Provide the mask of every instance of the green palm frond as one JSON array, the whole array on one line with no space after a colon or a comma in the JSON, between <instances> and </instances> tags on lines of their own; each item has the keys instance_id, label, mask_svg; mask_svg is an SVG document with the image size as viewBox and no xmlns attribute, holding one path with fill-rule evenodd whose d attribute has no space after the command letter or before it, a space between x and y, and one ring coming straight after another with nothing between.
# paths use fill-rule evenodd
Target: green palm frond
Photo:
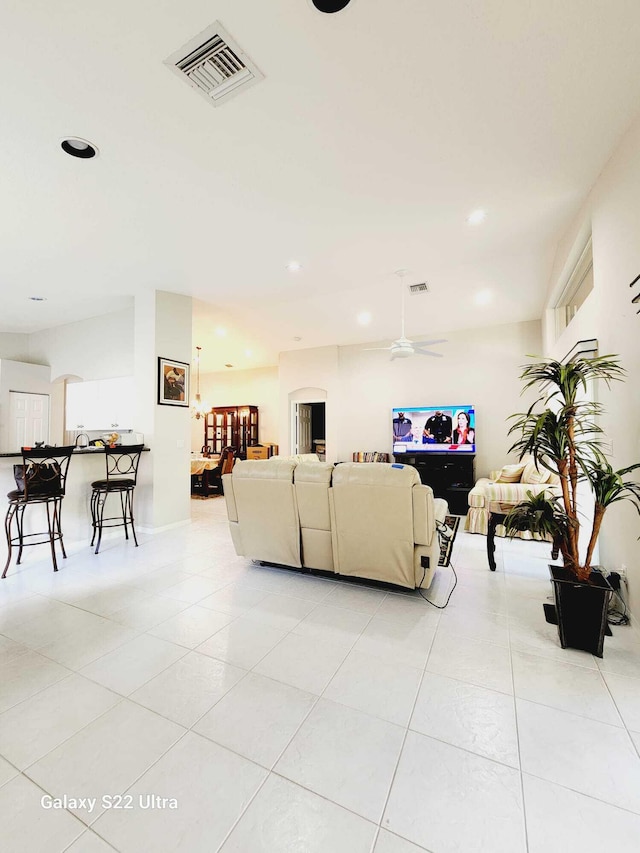
<instances>
[{"instance_id":1,"label":"green palm frond","mask_svg":"<svg viewBox=\"0 0 640 853\"><path fill-rule=\"evenodd\" d=\"M588 400L592 380L603 380L609 388L613 381L623 380L625 374L616 355L605 355L592 358L577 358L566 363L551 359L538 360L524 367L521 374L524 384L523 392L536 387L541 394L525 412L512 415L509 435L518 435L509 451L519 453L520 458L531 454L537 466L560 475L561 497L552 497L544 491L537 495L527 492L527 499L512 510L507 517L506 525L509 536L526 529L554 538L562 552L564 563L580 579L588 579L591 559L606 509L613 504L624 500L631 501L640 514L640 484L629 479L628 475L640 468L640 463L615 471L605 455L602 439L603 431L596 419L604 412L600 404ZM581 481L587 481L593 491L595 507L590 538L584 563L580 563L579 546L578 488Z\"/></svg>"},{"instance_id":2,"label":"green palm frond","mask_svg":"<svg viewBox=\"0 0 640 853\"><path fill-rule=\"evenodd\" d=\"M525 380L523 392L537 385L543 392L540 401L547 405L554 400L559 400L563 406L573 406L579 402L580 392L586 392L588 383L595 379L603 379L609 387L612 381L618 381L624 378L625 372L619 363L618 357L614 355L604 355L591 358L577 358L567 363L563 363L553 359L545 359L525 366L521 374L521 379ZM547 394L547 389L553 389Z\"/></svg>"},{"instance_id":3,"label":"green palm frond","mask_svg":"<svg viewBox=\"0 0 640 853\"><path fill-rule=\"evenodd\" d=\"M517 532L526 530L553 538L566 537L569 526L576 524L564 511L562 505L562 499L543 490L537 494L527 491L527 499L514 507L507 515L504 523L508 536L515 536Z\"/></svg>"},{"instance_id":4,"label":"green palm frond","mask_svg":"<svg viewBox=\"0 0 640 853\"><path fill-rule=\"evenodd\" d=\"M597 506L606 508L614 503L622 501L631 501L640 515L640 485L634 481L623 479L626 475L640 468L640 463L615 471L607 459L601 458L596 464L586 468L585 475L591 486Z\"/></svg>"}]
</instances>

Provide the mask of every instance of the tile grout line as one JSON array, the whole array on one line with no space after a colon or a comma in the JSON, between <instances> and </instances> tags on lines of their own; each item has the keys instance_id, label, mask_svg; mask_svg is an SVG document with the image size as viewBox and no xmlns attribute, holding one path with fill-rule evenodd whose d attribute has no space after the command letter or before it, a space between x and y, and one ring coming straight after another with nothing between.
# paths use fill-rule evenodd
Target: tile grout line
<instances>
[{"instance_id":1,"label":"tile grout line","mask_svg":"<svg viewBox=\"0 0 640 853\"><path fill-rule=\"evenodd\" d=\"M343 667L347 657L353 651L354 647L363 633L366 628L370 623L374 616L378 611L382 605L382 602L391 596L395 594L394 591L386 591L386 595L382 597L379 603L374 612L369 615L369 620L359 633L356 638L351 644L342 661L338 667L336 671L327 683L324 688L321 695L316 697L314 702L307 713L303 720L301 721L296 730L287 743L274 763L273 766L279 761L282 755L298 732L309 716L317 706L319 701L324 695L329 686L333 680ZM381 820L383 819L384 815L391 792L392 786L394 781L398 766L400 761L408 733L411 720L413 713L413 709L408 721L405 727L405 733L401 749L399 755L391 785L389 790L383 811ZM246 679L246 675L250 672L253 672L254 670L259 664L271 651L267 651L260 660L255 663L251 669L246 671L239 681L228 691L221 696L205 713L206 714L217 704L221 701L239 684ZM164 757L169 750L170 750L184 738L188 732L193 730L193 728L202 717L200 717L197 721L182 734L171 747L167 750L142 773L132 784L136 784L144 773L148 772L160 759ZM265 768L261 765L254 761L250 759L246 758L246 756L242 756L242 758L259 767L264 770L267 769L267 774L264 781L258 788L254 794L250 802L254 802L253 801L268 779L271 774L278 776L280 775L269 768ZM328 592L324 599L322 599L319 601L313 601L314 606L311 609L307 615L308 616L312 613L319 607L322 605L335 607L339 608L343 607L340 604L330 603L326 600L330 594ZM173 662L166 667L162 672L155 675L149 680L150 681L159 676L174 664L181 660L190 652L194 652L199 654L203 654L202 652L198 652L198 647L194 648L186 647L185 654L181 656L178 660ZM290 597L298 598L294 591L294 593L289 592L285 589L281 590L261 590L267 595L284 595ZM420 682L416 694L414 701L413 708L415 711L415 707L420 690L424 681L426 670L428 663L428 656L427 660L422 668L422 674L420 678ZM511 634L509 631L509 648L511 668L512 683L514 684L515 678L513 668L513 654L515 650L511 643ZM523 782L524 773L520 762L520 767L521 785L523 800L523 813L525 821L525 837L527 832L526 825L526 807L524 799ZM294 627L290 628L278 642L276 646L281 643L284 638L292 634L295 636L295 631L300 622L304 621L305 617L297 623ZM239 616L235 616L230 623L212 634L211 637L215 636L218 633L236 622L240 618L244 615L244 613ZM605 803L610 806L614 808L620 808L621 810L628 811L632 814L636 814L636 813L627 809L622 809L622 807L615 805L611 803L606 803L606 801L600 800L596 797L591 797L589 798L597 801ZM380 821L373 839L373 847L375 845L382 829L382 825ZM126 699L134 704L140 704L128 696L120 696L119 702L118 702L112 707L117 707L117 705L125 699ZM232 579L217 590L214 591L214 593L222 590L227 588L238 581ZM323 797L315 792L313 792L315 796L321 796L322 798L335 805L338 805L342 810L350 811L350 809L346 809L345 807L335 803L327 797ZM199 606L202 599L198 600L199 601L185 603L186 605L185 609L195 606ZM60 666L63 666L63 668L69 669L69 674L79 674L89 680L88 676L83 676L79 671L70 669L61 664L57 664ZM104 616L100 614L92 614L115 624L119 625L122 623L114 623L110 616ZM431 649L432 647L438 632L437 629L438 625L435 630L431 639L429 654L431 653ZM136 636L141 636L146 634L153 637L154 635L148 633L151 629L158 626L151 626L151 627L143 631ZM169 720L175 724L175 721L167 717L163 717L163 715L154 711L150 711L157 716L163 719ZM32 696L20 701L25 702L29 701L43 691L38 691ZM232 828L232 831L246 811L246 807L242 812L240 816ZM54 601L59 601L58 599L54 599L40 593L35 593L44 598L49 598ZM600 672L601 679L606 680L602 671L597 666L596 671ZM218 746L231 752L235 752L222 744L218 744ZM83 834L90 831L89 826L91 825L85 825L83 832ZM37 650L33 650L27 647L24 647L26 651L32 651L37 654L41 654ZM518 735L518 754L520 760L520 740ZM41 690L45 690L51 687L60 682L54 682L54 684L49 685ZM200 575L196 572L194 573L189 573L195 576L206 577L206 575ZM627 727L623 719L623 726L628 733L630 731ZM168 621L175 617L170 617L159 624L163 624ZM582 796L590 796L578 791L576 793ZM554 782L552 783L547 780L542 780L550 784L559 784ZM222 843L224 845L229 836L227 835ZM514 703L516 702L515 689L513 699ZM536 651L531 651L529 654L536 655ZM557 662L552 658L546 658L544 659ZM361 819L368 820L360 815L357 816ZM221 526L224 522L222 519L219 523ZM64 678L68 678L68 675L63 677L60 681L64 680ZM61 601L60 603L64 604L68 604L67 602ZM554 710L562 711L562 709L554 708ZM517 711L516 713L516 729L517 727ZM292 784L298 785L300 784L296 782L292 782ZM538 655L538 657L544 658L544 655ZM617 706L614 699L614 705L617 710ZM92 725L90 724L95 721L90 721L87 725ZM210 637L202 641L207 642ZM572 665L581 666L580 664L575 664L574 665L572 661ZM262 676L266 678L272 678L269 676ZM196 557L197 553L190 556ZM146 706L139 706L148 710L152 710L144 708ZM343 609L350 610L350 608L341 608ZM136 690L141 689L142 684L139 689L137 686ZM560 787L566 788L566 786L561 785ZM614 728L621 728L618 726L614 726ZM303 600L309 601L309 599L300 599ZM509 602L509 598L507 596L507 602ZM181 645L179 644L173 643L173 645ZM46 658L46 654L41 656ZM215 660L221 660L216 658L212 658ZM225 661L220 661L223 663L228 663ZM233 664L229 664L232 666L238 666ZM471 754L478 755L478 753L473 753ZM492 691L498 693L501 691ZM362 612L360 611L351 611L354 612ZM338 705L343 703L337 702ZM299 787L304 788L301 784ZM86 612L92 613L92 611L88 611ZM231 614L223 614L228 616ZM245 667L237 667L243 669ZM144 684L148 684L147 680ZM286 684L286 682L278 682L282 683ZM104 685L100 685L101 687L105 687ZM491 690L491 688L483 688L487 689ZM116 691L112 691L118 695ZM545 706L549 707L553 708L553 706ZM566 790L574 790L569 788ZM536 704L543 704L541 703L533 703ZM211 742L216 743L216 740ZM110 690L112 688L105 688ZM597 720L596 720L596 722L602 722ZM217 612L223 612L221 611L214 611ZM588 719L594 719L592 718L585 718ZM81 607L76 609L82 609ZM211 607L206 609L212 609ZM511 610L509 607L509 613ZM69 633L73 634L73 631ZM110 654L108 652L104 654ZM275 681L276 679L270 679ZM453 680L459 680L458 678ZM349 705L344 707L350 707ZM103 713L109 713L107 711ZM373 714L368 716L374 716ZM444 740L443 743L447 743ZM492 758L487 760L493 760ZM131 788L127 788L128 791ZM353 814L357 814L354 811ZM75 606L73 605L67 605L70 606ZM206 656L209 657L214 657L212 656ZM279 777L282 778L287 778L285 777ZM584 667L590 669L592 668ZM400 594L397 595L400 597ZM207 736L202 735L203 737ZM459 747L457 748L464 749ZM99 660L100 658L96 659ZM98 719L99 717L95 718ZM10 762L7 763L11 764ZM204 551L206 550L202 549ZM607 687L608 690L608 684ZM17 771L19 773L21 772Z\"/></svg>"},{"instance_id":2,"label":"tile grout line","mask_svg":"<svg viewBox=\"0 0 640 853\"><path fill-rule=\"evenodd\" d=\"M120 697L118 702L110 708L105 711L92 720L87 723L87 724L60 743L58 744L42 756L41 756L29 765L26 767L24 771L17 771L22 775L30 781L35 784L37 784L25 771L40 761L52 752L57 749L69 740L74 737L89 726L91 725L99 719L104 716L124 701L129 701L148 712L152 713L156 716L165 721L172 723L173 725L177 725L185 729L184 731L178 739L154 761L140 773L132 783L122 792L123 794L136 784L139 780L144 775L152 769L152 767L172 749L182 740L183 740L186 735L191 732L199 736L204 737L211 742L222 748L227 750L237 755L244 760L250 761L250 762L263 770L266 770L267 774L264 781L260 786L253 797L250 802L252 802L255 797L266 781L269 777L269 776L273 771L269 768L265 768L257 762L253 761L245 756L238 753L228 747L213 740L205 735L201 735L200 733L193 731L193 727L201 720L203 716L204 716L224 698L238 684L241 683L252 670L247 670L240 680L234 684L232 688L224 694L209 708L199 717L197 721L196 721L189 727L182 726L182 724L176 723L176 721L168 717L166 717L158 712L145 706L138 702L134 699L131 699L131 694L127 695L120 694L116 691L110 689L112 688L107 688L103 685L98 682L93 682L115 694ZM187 648L184 655L183 655L175 661L174 661L159 673L153 676L133 691L131 692L135 692L140 689L154 679L160 675L176 663L181 660L183 660L186 655L190 652L196 650ZM286 749L293 738L297 733L299 729L303 724L306 720L309 715L316 706L321 696L317 696L316 700L313 704L309 711L298 727L295 731L290 739L274 763L273 767L280 758ZM311 614L318 607L323 603L324 599L319 602L314 602L315 606L310 610L307 616ZM103 815L101 814L96 817L91 823L85 825L87 828L92 827L95 822ZM345 656L346 657L357 641L357 637L356 639L350 647ZM82 823L84 823L81 818L79 818L71 812L67 812L70 814ZM378 608L373 612L375 613L382 603L386 598L386 594L378 604ZM288 633L284 635L285 637L292 633L295 627L290 629ZM238 616L233 619L231 623L228 623L229 625L236 621L240 617ZM81 674L76 671L70 670L70 674ZM88 680L93 681L92 679L85 675L80 676L84 677ZM366 624L368 625L372 618L374 614L372 614ZM238 819L239 821L242 816L246 810L245 808L241 814ZM218 630L224 630L225 627L229 627L227 625L220 629ZM362 630L358 636L364 631L365 625ZM213 636L219 632L215 632L210 636ZM144 633L137 636L141 636L147 632L142 632ZM227 662L221 661L222 664ZM308 599L300 599L306 601ZM282 642L283 638L278 642ZM202 642L206 642L208 638ZM258 666L257 662L254 666ZM46 686L43 690L47 690ZM330 803L334 801L328 800ZM357 611L349 611L352 612L359 612ZM264 655L269 654L269 651ZM100 658L95 659L100 661ZM235 667L240 669L242 667ZM62 678L68 677L67 675ZM228 613L223 615L229 615ZM101 618L107 618L106 616ZM170 619L175 617L169 617ZM32 696L27 698L33 698ZM42 787L39 784L38 787ZM342 805L341 808L345 808ZM273 593L267 593L270 594L275 594ZM341 609L346 609L345 607ZM218 610L214 612L219 612ZM168 619L164 621L169 621ZM153 636L152 634L148 636ZM177 645L176 643L172 645ZM52 684L48 686L53 686ZM292 686L291 684L287 686ZM26 699L22 701L27 701ZM105 653L109 654L110 652ZM74 841L78 839L76 838ZM212 659L216 660L215 658ZM225 839L226 842L226 836ZM190 605L193 606L195 605ZM120 648L122 647L117 647ZM185 647L180 647L183 648ZM208 657L210 656L205 656ZM62 680L64 679L59 679ZM273 680L275 679L270 679ZM43 691L38 691L41 692ZM307 692L309 691L304 691ZM38 694L33 694L36 695ZM19 704L21 703L16 703ZM11 706L14 707L16 706ZM15 765L10 765L13 766ZM279 774L274 774L277 775ZM285 778L287 777L282 777ZM293 783L296 784L298 783ZM340 804L335 804L338 805ZM67 811L69 810L64 810Z\"/></svg>"},{"instance_id":3,"label":"tile grout line","mask_svg":"<svg viewBox=\"0 0 640 853\"><path fill-rule=\"evenodd\" d=\"M84 726L76 732L75 732L59 744L58 744L42 756L41 756L25 768L25 771L29 769L32 765L37 763L44 758L51 752L61 746L77 734L78 734L94 722L99 719L125 700L127 700L137 705L145 710L150 712L164 720L173 723L175 726L176 721L164 716L158 712L148 708L135 700L130 698L130 695L127 696L120 694L116 691L114 691L97 682L93 682L106 689L118 696L119 696L119 701L115 705L108 709L97 717L90 721ZM185 732L160 756L140 774L132 784L124 790L128 790L133 785L146 773L171 749L178 743L183 739L188 732L193 730L193 728L200 720L205 715L220 701L231 691L226 691L228 692L224 694L210 707L212 708L207 709L201 717L199 717L197 721L193 723L191 727L187 728L185 726ZM374 611L370 615L369 613L369 618L358 635L353 641L346 652L345 656L342 662L332 677L327 683L327 684L323 690L323 694L327 688L333 678L337 673L342 666L347 657L353 649L353 648L357 641L364 631L367 626L371 621L374 617L384 601L388 598L388 593L386 593L383 595ZM282 755L299 730L306 720L318 703L321 697L317 695L316 700L305 717L297 728L281 752L273 766L275 765ZM267 770L267 779L269 774L273 772L270 768L265 768L261 765L256 762L254 762L250 759L245 756L241 755L228 747L222 744L218 744L217 742L210 739L211 738L206 738L206 735L199 735L204 736L207 740L211 740L212 743L217 743L215 744L219 746L232 752L245 760L249 760L250 761L257 766ZM195 649L191 649L187 648L185 651L185 655L181 656L178 660L173 662L166 667L162 672L155 675L145 683L145 684L152 680L159 675L171 666L178 662L178 661L183 659L190 651L196 651ZM324 598L317 602L312 602L316 605L308 612L307 616L314 612L318 607L325 603L326 598L330 595L330 591ZM339 608L337 609L342 609L349 610L349 612L353 612L362 613L362 611L354 611L349 608L341 607L338 605L328 605L331 606L335 606ZM299 622L289 630L285 636L285 637L293 633ZM243 676L231 689L241 682L251 670L247 670ZM32 782L36 783L23 771L17 771L23 775ZM95 820L90 824L85 824L86 828L94 825L92 824L99 819L95 817ZM78 671L70 670L68 674L80 674ZM81 675L81 677L84 677L91 681L93 681L89 677L85 675ZM229 625L231 624L239 618L239 616L236 616ZM141 633L136 636L142 636L148 632L144 631ZM109 619L109 617L101 617L99 618L103 618L109 621L114 621ZM343 806L339 806L341 804L333 803L341 808L346 808ZM266 591L268 595L269 594L277 594L279 593L275 593ZM187 606L194 606L198 603L196 602ZM28 701L34 696L26 698L28 699L21 701ZM80 818L76 818L83 823L85 823ZM328 802L335 802L327 798ZM269 654L271 652L266 652L265 656ZM135 690L141 689L142 685ZM285 638L283 637L277 645ZM43 690L49 689L46 686ZM214 636L216 632L215 632L210 636ZM258 661L254 666L254 667L258 665ZM64 676L62 680L69 676ZM308 599L300 599L303 600L308 601ZM358 817L362 817L361 815L357 815ZM218 630L225 630L222 628ZM222 661L223 664L227 662ZM350 811L349 808L345 810ZM229 615L228 613L223 615ZM169 617L170 619L175 617ZM168 619L163 621L169 621ZM291 684L286 686L292 686ZM341 702L336 704L342 704ZM181 723L176 725L182 725ZM273 775L279 775L278 773ZM297 782L292 784L298 784ZM73 814L70 811L69 814ZM357 814L354 811L353 814ZM109 654L110 652L104 653ZM350 707L348 706L343 706L344 707ZM280 593L281 595L285 593ZM220 612L219 610L215 612ZM114 624L119 624L118 622ZM153 636L152 634L148 636ZM177 643L173 645L178 645ZM275 680L274 678L270 680ZM283 683L282 681L278 683ZM48 686L53 686L52 684ZM373 716L372 714L368 716ZM200 734L195 732L194 732L196 734ZM281 778L286 778L285 776ZM304 787L303 785L299 787ZM99 660L100 658L95 659ZM223 587L222 589L227 587ZM206 642L206 640L202 642ZM435 631L434 634L435 637ZM433 637L432 640L433 643ZM99 657L105 657L104 656ZM256 793L257 796L257 790ZM263 591L265 590L260 590ZM96 615L98 614L93 614ZM368 614L363 614L366 615ZM304 620L299 620L302 621ZM154 627L156 626L151 626ZM227 627L229 626L224 626ZM111 650L114 651L116 650ZM300 688L295 688L298 689ZM38 691L41 692L43 691ZM307 692L309 691L304 691ZM416 696L417 698L417 693ZM16 703L19 704L21 703ZM16 706L11 706L14 707ZM381 719L383 718L378 718ZM316 792L311 792L314 793Z\"/></svg>"},{"instance_id":4,"label":"tile grout line","mask_svg":"<svg viewBox=\"0 0 640 853\"><path fill-rule=\"evenodd\" d=\"M508 631L510 665L513 696L513 705L514 721L516 733L516 739L518 754L518 773L522 805L522 826L524 833L524 847L525 851L529 851L529 832L527 818L527 812L524 785L524 777L523 773L518 713L515 677L513 657L513 649L511 643L511 630ZM507 612L510 613L510 604L507 596Z\"/></svg>"},{"instance_id":5,"label":"tile grout line","mask_svg":"<svg viewBox=\"0 0 640 853\"><path fill-rule=\"evenodd\" d=\"M271 776L273 775L278 777L284 779L292 784L297 785L305 790L309 790L313 794L317 796L322 796L316 793L318 792L311 791L298 783L291 780L286 777L282 776L275 771L275 767L288 748L291 743L294 739L298 733L313 711L317 706L324 692L337 672L338 672L344 662L344 661L357 641L357 638L350 647L338 668L334 674L329 680L327 684L320 695L310 694L315 696L315 700L304 717L294 731L280 752L275 760L272 764L270 768L266 768L267 770L267 774L263 782L253 796L249 802L246 807L240 814L237 819L233 824L224 838L221 844L217 851L223 850L222 849L233 832L240 822L242 818L246 813L251 804L255 799L262 788L266 783ZM256 675L261 675L258 673L253 673L256 666L281 643L291 634L292 634L294 629L292 628L275 646L260 659L249 672L250 672ZM326 797L321 797L334 805L344 809L345 807ZM381 600L376 611L382 603L386 598L385 595ZM219 746L224 746L218 742L208 738ZM326 596L322 601L317 604L318 608L326 599ZM314 608L306 615L308 616L315 611L316 608ZM367 626L373 617L373 613L366 624ZM362 632L366 626L365 624L362 630L358 636L361 636ZM256 762L252 762L260 767L264 767ZM345 809L353 814L357 814L349 809ZM246 760L251 760L244 756L240 756ZM287 687L292 687L293 685L286 684ZM224 695L227 696L231 691L229 691ZM356 816L362 819L361 814ZM278 682L276 683L287 684L284 682ZM270 680L277 681L275 678ZM200 736L207 737L205 734ZM269 676L261 676L267 678ZM228 749L230 747L222 747ZM210 709L205 714L209 713ZM230 751L235 752L234 749ZM304 692L310 692L308 691L301 691ZM294 689L300 689L299 687ZM232 690L235 688L230 688ZM223 696L221 699L225 698ZM375 843L375 836L374 841Z\"/></svg>"},{"instance_id":6,"label":"tile grout line","mask_svg":"<svg viewBox=\"0 0 640 853\"><path fill-rule=\"evenodd\" d=\"M558 787L571 792L580 796L614 809L621 811L634 816L640 818L640 811L635 811L627 807L605 800L599 798L593 795L569 786L560 782L554 781L529 771L523 771L523 776L527 776L536 779L549 785Z\"/></svg>"},{"instance_id":7,"label":"tile grout line","mask_svg":"<svg viewBox=\"0 0 640 853\"><path fill-rule=\"evenodd\" d=\"M640 760L640 743L636 743L631 734L631 730L627 725L623 715L605 677L606 673L599 668L597 670L608 694L609 695L614 706L633 749Z\"/></svg>"},{"instance_id":8,"label":"tile grout line","mask_svg":"<svg viewBox=\"0 0 640 853\"><path fill-rule=\"evenodd\" d=\"M398 755L381 812L376 839L376 841L381 829L386 828L382 826L388 806L391 794L405 746L414 712L427 671L427 667L429 659L439 628L440 623L439 620L430 642L422 673L414 699L398 754Z\"/></svg>"}]
</instances>

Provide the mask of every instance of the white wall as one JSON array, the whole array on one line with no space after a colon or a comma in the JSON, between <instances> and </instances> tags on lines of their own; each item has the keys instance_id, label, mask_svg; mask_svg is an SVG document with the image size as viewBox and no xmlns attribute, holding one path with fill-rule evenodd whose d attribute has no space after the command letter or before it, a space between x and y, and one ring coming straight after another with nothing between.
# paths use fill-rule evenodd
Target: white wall
<instances>
[{"instance_id":1,"label":"white wall","mask_svg":"<svg viewBox=\"0 0 640 853\"><path fill-rule=\"evenodd\" d=\"M392 361L386 352L364 352L361 346L340 348L340 401L338 459L350 461L353 450L392 451L391 408L396 407L473 404L476 410L477 438L476 477L487 476L488 472L505 464L511 440L507 435L509 414L527 409L527 402L520 397L521 385L519 376L527 354L541 354L541 323L535 321L447 333L448 343L438 346L444 357L440 359L418 356Z\"/></svg>"},{"instance_id":2,"label":"white wall","mask_svg":"<svg viewBox=\"0 0 640 853\"><path fill-rule=\"evenodd\" d=\"M640 121L637 121L625 136L600 176L581 211L560 244L550 285L549 310L557 289L557 282L575 246L579 245L591 222L594 265L594 291L558 341L554 341L551 310L545 314L545 338L548 354L557 357L564 356L578 339L598 338L600 354L618 353L627 374L626 383L615 383L610 392L604 387L599 389L598 396L605 409L601 424L613 448L612 462L617 469L640 461L640 318L631 302L632 296L640 292L640 287L629 289L629 284L640 272L640 157ZM632 506L618 503L605 516L600 539L600 561L608 568L613 570L624 564L628 567L630 606L636 618L640 618L640 548L637 538L640 533L640 520ZM635 481L640 481L636 471Z\"/></svg>"},{"instance_id":3,"label":"white wall","mask_svg":"<svg viewBox=\"0 0 640 853\"><path fill-rule=\"evenodd\" d=\"M30 362L29 341L29 335L22 333L0 333L0 359L9 359L15 361L26 362Z\"/></svg>"},{"instance_id":4,"label":"white wall","mask_svg":"<svg viewBox=\"0 0 640 853\"><path fill-rule=\"evenodd\" d=\"M284 352L280 354L279 369L279 398L278 402L279 452L284 455L291 453L291 400L306 401L320 398L316 391L326 392L326 461L336 461L342 458L339 454L339 431L345 427L340 409L342 395L339 362L339 348L334 346L296 351ZM298 393L307 388L309 393Z\"/></svg>"},{"instance_id":5,"label":"white wall","mask_svg":"<svg viewBox=\"0 0 640 853\"><path fill-rule=\"evenodd\" d=\"M252 370L230 370L205 374L201 375L201 397L208 410L217 406L257 405L259 409L259 442L278 443L278 405L279 383L277 366ZM204 442L204 420L191 419L191 449L199 452ZM192 377L192 400L195 395L195 372Z\"/></svg>"},{"instance_id":6,"label":"white wall","mask_svg":"<svg viewBox=\"0 0 640 853\"><path fill-rule=\"evenodd\" d=\"M76 375L85 380L134 375L134 308L110 314L96 317L40 331L29 336L30 361L50 365L52 381L63 375Z\"/></svg>"},{"instance_id":7,"label":"white wall","mask_svg":"<svg viewBox=\"0 0 640 853\"><path fill-rule=\"evenodd\" d=\"M505 463L511 440L507 435L509 415L526 409L530 398L521 398L520 370L528 354L540 355L542 350L541 325L538 321L447 333L448 343L441 346L443 359L415 356L408 359L391 361L388 352L365 352L363 346L331 347L284 353L280 356L280 448L282 453L289 453L290 429L290 403L299 388L310 387L327 390L327 459L334 461L350 461L354 450L392 451L391 412L392 407L467 404L474 405L477 413L478 451L476 458L476 476L486 476L491 469L498 468Z\"/></svg>"}]
</instances>

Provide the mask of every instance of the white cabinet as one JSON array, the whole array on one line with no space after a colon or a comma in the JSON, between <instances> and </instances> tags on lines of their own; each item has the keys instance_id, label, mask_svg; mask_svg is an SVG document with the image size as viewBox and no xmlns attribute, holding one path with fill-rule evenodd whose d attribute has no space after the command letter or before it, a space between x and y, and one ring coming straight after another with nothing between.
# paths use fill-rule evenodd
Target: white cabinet
<instances>
[{"instance_id":1,"label":"white cabinet","mask_svg":"<svg viewBox=\"0 0 640 853\"><path fill-rule=\"evenodd\" d=\"M100 428L104 427L109 430L125 430L134 428L135 408L134 385L133 377L121 377L117 378L99 381L98 409L100 418L103 422Z\"/></svg>"},{"instance_id":2,"label":"white cabinet","mask_svg":"<svg viewBox=\"0 0 640 853\"><path fill-rule=\"evenodd\" d=\"M97 410L98 392L98 383L93 381L68 383L66 389L66 430L82 430L101 429L103 425L92 426L91 423Z\"/></svg>"},{"instance_id":3,"label":"white cabinet","mask_svg":"<svg viewBox=\"0 0 640 853\"><path fill-rule=\"evenodd\" d=\"M119 377L119 378L72 383L67 384L66 395L66 430L103 431L134 429L135 408L134 377Z\"/></svg>"}]
</instances>

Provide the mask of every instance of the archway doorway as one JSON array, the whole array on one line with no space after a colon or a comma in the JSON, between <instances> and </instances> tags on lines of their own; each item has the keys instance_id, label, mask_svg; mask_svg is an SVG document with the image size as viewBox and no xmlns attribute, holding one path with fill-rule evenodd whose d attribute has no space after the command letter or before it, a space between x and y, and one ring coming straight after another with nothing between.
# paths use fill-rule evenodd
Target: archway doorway
<instances>
[{"instance_id":1,"label":"archway doorway","mask_svg":"<svg viewBox=\"0 0 640 853\"><path fill-rule=\"evenodd\" d=\"M290 454L317 453L321 459L325 459L326 449L326 391L318 388L302 388L290 394Z\"/></svg>"}]
</instances>

